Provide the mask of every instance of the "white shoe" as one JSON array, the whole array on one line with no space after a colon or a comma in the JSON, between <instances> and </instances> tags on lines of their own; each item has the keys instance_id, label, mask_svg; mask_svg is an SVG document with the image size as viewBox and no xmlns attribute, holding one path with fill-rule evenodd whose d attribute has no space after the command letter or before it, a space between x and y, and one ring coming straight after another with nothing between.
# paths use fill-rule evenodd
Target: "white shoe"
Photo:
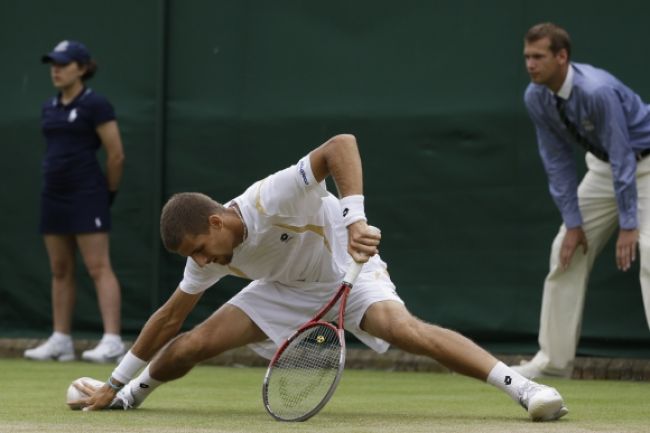
<instances>
[{"instance_id":1,"label":"white shoe","mask_svg":"<svg viewBox=\"0 0 650 433\"><path fill-rule=\"evenodd\" d=\"M511 366L512 369L528 379L532 379L541 377L560 378L571 378L572 374L572 368L562 370L556 369L542 368L532 360L530 362L522 361L520 365L516 366Z\"/></svg>"},{"instance_id":2,"label":"white shoe","mask_svg":"<svg viewBox=\"0 0 650 433\"><path fill-rule=\"evenodd\" d=\"M533 421L549 421L556 420L567 414L568 410L564 404L562 397L554 388L536 383L532 381L527 381L519 390L519 403L527 410L529 415Z\"/></svg>"},{"instance_id":3,"label":"white shoe","mask_svg":"<svg viewBox=\"0 0 650 433\"><path fill-rule=\"evenodd\" d=\"M117 393L115 397L109 405L107 409L119 409L128 410L137 408L138 406L135 401L135 398L131 392L130 384L127 384Z\"/></svg>"},{"instance_id":4,"label":"white shoe","mask_svg":"<svg viewBox=\"0 0 650 433\"><path fill-rule=\"evenodd\" d=\"M102 338L99 344L93 349L84 351L82 354L82 359L86 361L97 363L105 363L116 362L125 352L125 348L123 342L120 340Z\"/></svg>"},{"instance_id":5,"label":"white shoe","mask_svg":"<svg viewBox=\"0 0 650 433\"><path fill-rule=\"evenodd\" d=\"M52 335L45 342L35 348L25 350L24 357L29 359L42 361L49 360L57 360L61 362L73 361L75 357L74 349L72 339L55 339Z\"/></svg>"}]
</instances>

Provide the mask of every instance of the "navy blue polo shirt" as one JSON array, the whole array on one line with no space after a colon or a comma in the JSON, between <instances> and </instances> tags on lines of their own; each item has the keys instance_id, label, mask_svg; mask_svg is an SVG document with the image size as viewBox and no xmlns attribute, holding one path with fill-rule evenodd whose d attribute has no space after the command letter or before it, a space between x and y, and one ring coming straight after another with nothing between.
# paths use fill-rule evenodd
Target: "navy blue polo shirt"
<instances>
[{"instance_id":1,"label":"navy blue polo shirt","mask_svg":"<svg viewBox=\"0 0 650 433\"><path fill-rule=\"evenodd\" d=\"M62 104L59 95L45 102L42 107L41 122L42 131L46 141L46 150L42 165L45 190L67 190L92 192L101 189L106 190L106 182L95 153L101 145L101 141L96 131L97 126L115 119L115 113L113 107L105 97L94 92L89 88L84 88L80 94L66 106Z\"/></svg>"}]
</instances>

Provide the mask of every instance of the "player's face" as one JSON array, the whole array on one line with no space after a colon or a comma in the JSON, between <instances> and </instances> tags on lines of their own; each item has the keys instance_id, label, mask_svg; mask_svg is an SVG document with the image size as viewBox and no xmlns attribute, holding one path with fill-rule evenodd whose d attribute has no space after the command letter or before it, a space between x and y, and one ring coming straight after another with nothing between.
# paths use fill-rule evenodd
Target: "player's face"
<instances>
[{"instance_id":1,"label":"player's face","mask_svg":"<svg viewBox=\"0 0 650 433\"><path fill-rule=\"evenodd\" d=\"M235 237L232 231L228 229L223 225L223 220L219 217L214 215L210 217L210 225L209 230L206 234L192 235L186 235L183 240L177 251L181 256L190 257L201 267L211 263L217 263L221 265L228 265L232 260L235 243Z\"/></svg>"},{"instance_id":2,"label":"player's face","mask_svg":"<svg viewBox=\"0 0 650 433\"><path fill-rule=\"evenodd\" d=\"M58 89L63 89L69 87L77 82L81 80L81 78L85 71L85 67L80 67L77 62L71 62L70 64L64 65L52 63L50 69L51 77L54 87Z\"/></svg>"},{"instance_id":3,"label":"player's face","mask_svg":"<svg viewBox=\"0 0 650 433\"><path fill-rule=\"evenodd\" d=\"M558 91L564 81L568 62L568 57L565 49L560 50L558 53L553 53L550 48L551 43L549 38L543 38L533 42L525 42L524 53L526 68L532 82L538 84L545 85L554 91Z\"/></svg>"}]
</instances>

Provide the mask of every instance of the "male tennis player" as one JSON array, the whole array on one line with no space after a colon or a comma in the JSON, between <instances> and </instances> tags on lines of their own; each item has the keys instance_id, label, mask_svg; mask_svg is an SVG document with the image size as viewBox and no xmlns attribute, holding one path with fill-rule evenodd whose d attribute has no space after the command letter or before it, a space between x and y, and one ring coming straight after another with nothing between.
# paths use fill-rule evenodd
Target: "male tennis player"
<instances>
[{"instance_id":1,"label":"male tennis player","mask_svg":"<svg viewBox=\"0 0 650 433\"><path fill-rule=\"evenodd\" d=\"M162 209L161 234L165 248L188 258L182 281L170 298L147 322L133 346L102 387L97 391L89 385L80 387L89 397L81 402L89 410L116 407L127 409L139 406L148 395L162 383L182 377L198 363L230 349L246 345L265 357L271 357L278 346L325 303L337 289L351 260L366 263L349 296L346 314L346 329L377 352L385 352L390 344L412 353L428 355L454 371L489 383L504 391L525 408L534 421L556 420L568 412L559 393L554 389L528 380L458 333L421 321L410 314L397 294L378 252L380 235L370 230L366 223L362 182L362 167L355 136L338 134L292 166L255 183L240 196L222 205L202 194L184 193L174 195ZM253 281L203 322L190 331L177 335L184 321L205 290L227 275L236 275ZM329 174L334 178L341 200L327 192L324 180ZM131 380L145 365L141 375Z\"/></svg>"}]
</instances>

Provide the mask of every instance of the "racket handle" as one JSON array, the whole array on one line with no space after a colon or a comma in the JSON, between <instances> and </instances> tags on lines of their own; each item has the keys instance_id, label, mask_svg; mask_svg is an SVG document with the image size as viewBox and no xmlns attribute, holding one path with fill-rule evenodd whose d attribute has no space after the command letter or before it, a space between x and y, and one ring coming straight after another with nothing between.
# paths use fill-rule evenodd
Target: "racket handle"
<instances>
[{"instance_id":1,"label":"racket handle","mask_svg":"<svg viewBox=\"0 0 650 433\"><path fill-rule=\"evenodd\" d=\"M344 277L344 282L352 286L356 280L363 266L363 263L359 263L353 260L348 269ZM368 229L373 232L378 234L382 232L376 227L372 226L368 226Z\"/></svg>"},{"instance_id":2,"label":"racket handle","mask_svg":"<svg viewBox=\"0 0 650 433\"><path fill-rule=\"evenodd\" d=\"M359 263L353 260L348 269L344 277L343 281L351 286L353 285L359 274L363 266L363 263Z\"/></svg>"}]
</instances>

